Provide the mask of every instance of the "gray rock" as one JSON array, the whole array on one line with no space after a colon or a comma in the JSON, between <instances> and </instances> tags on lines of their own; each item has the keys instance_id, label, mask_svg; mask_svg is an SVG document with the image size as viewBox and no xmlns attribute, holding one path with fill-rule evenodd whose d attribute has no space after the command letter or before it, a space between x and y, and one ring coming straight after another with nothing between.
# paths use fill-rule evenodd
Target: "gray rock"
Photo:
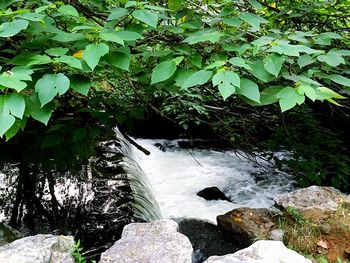
<instances>
[{"instance_id":1,"label":"gray rock","mask_svg":"<svg viewBox=\"0 0 350 263\"><path fill-rule=\"evenodd\" d=\"M271 231L269 238L270 240L279 241L283 241L284 231L281 229L275 229Z\"/></svg>"},{"instance_id":2,"label":"gray rock","mask_svg":"<svg viewBox=\"0 0 350 263\"><path fill-rule=\"evenodd\" d=\"M149 223L133 223L126 226L123 231L122 238L116 242L113 246L101 255L100 263L180 263L191 263L193 250L191 243L187 237L177 232L178 230L178 225L175 221L169 220L160 220Z\"/></svg>"},{"instance_id":3,"label":"gray rock","mask_svg":"<svg viewBox=\"0 0 350 263\"><path fill-rule=\"evenodd\" d=\"M72 236L56 236L47 234L49 235L39 235L26 237L15 241L11 243L4 246L0 247L0 263L74 263L74 260L71 255L74 245L74 240Z\"/></svg>"},{"instance_id":4,"label":"gray rock","mask_svg":"<svg viewBox=\"0 0 350 263\"><path fill-rule=\"evenodd\" d=\"M327 187L311 186L311 187L300 189L289 193L281 194L274 198L276 204L286 210L289 206L296 208L300 212L301 212L306 219L311 219L315 220L327 218L329 214L331 214L337 210L340 204L350 204L350 195L346 195L342 193L338 190L332 187Z\"/></svg>"},{"instance_id":5,"label":"gray rock","mask_svg":"<svg viewBox=\"0 0 350 263\"><path fill-rule=\"evenodd\" d=\"M256 242L248 248L238 251L236 253L223 256L212 256L203 263L312 263L312 261L300 255L296 252L287 248L282 242L278 241L272 241L262 240Z\"/></svg>"}]
</instances>

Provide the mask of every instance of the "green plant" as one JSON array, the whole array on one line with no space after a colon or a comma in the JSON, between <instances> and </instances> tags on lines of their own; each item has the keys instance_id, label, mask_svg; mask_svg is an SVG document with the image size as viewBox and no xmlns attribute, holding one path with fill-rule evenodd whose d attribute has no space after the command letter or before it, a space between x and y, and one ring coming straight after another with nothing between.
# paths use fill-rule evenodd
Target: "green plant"
<instances>
[{"instance_id":1,"label":"green plant","mask_svg":"<svg viewBox=\"0 0 350 263\"><path fill-rule=\"evenodd\" d=\"M289 206L287 208L287 213L292 216L293 220L299 225L304 225L308 223L309 223L309 221L304 219L303 214L296 209L295 207Z\"/></svg>"},{"instance_id":2,"label":"green plant","mask_svg":"<svg viewBox=\"0 0 350 263\"><path fill-rule=\"evenodd\" d=\"M72 253L72 255L76 263L86 263L86 259L81 254L81 250L82 252L83 248L80 243L80 240L78 240L74 245L74 249Z\"/></svg>"},{"instance_id":3,"label":"green plant","mask_svg":"<svg viewBox=\"0 0 350 263\"><path fill-rule=\"evenodd\" d=\"M88 263L88 260L83 256L82 257L81 251L82 253L83 247L81 245L80 240L78 240L74 245L74 249L72 253L72 255L76 263ZM93 261L89 261L91 263L96 263L96 261L92 260Z\"/></svg>"},{"instance_id":4,"label":"green plant","mask_svg":"<svg viewBox=\"0 0 350 263\"><path fill-rule=\"evenodd\" d=\"M12 1L1 1L0 16L0 134L8 140L24 129L28 120L32 119L47 124L55 111L64 105L68 97L86 96L100 90L100 83L114 79L110 94L124 85L141 102L162 116L163 112L153 105L154 93L161 90L167 95L188 92L193 96L192 88L202 87L210 91L210 96L218 96L224 101L239 99L252 106L262 106L277 103L283 112L304 103L306 99L313 101L328 101L336 105L348 94L350 83L348 68L349 63L348 34L341 30L334 32L322 32L323 28L344 28L344 22L336 23L339 12L349 7L347 3L339 4L336 15L330 14L331 19L324 22L327 26L315 26L316 16L327 17L327 7L333 12L333 4L322 1L306 1L311 13L312 27L305 18L296 17L297 11L305 11L303 0L291 5L285 2L274 3L255 1L190 1L180 0L158 1L86 1L82 0L53 2L42 0ZM86 105L79 104L80 110L100 119L114 118L107 106L115 104L103 100L101 96L95 96L100 108L92 109ZM206 113L196 98L192 104L187 101L185 107L191 107L196 114ZM182 122L182 126L186 128L189 124Z\"/></svg>"}]
</instances>

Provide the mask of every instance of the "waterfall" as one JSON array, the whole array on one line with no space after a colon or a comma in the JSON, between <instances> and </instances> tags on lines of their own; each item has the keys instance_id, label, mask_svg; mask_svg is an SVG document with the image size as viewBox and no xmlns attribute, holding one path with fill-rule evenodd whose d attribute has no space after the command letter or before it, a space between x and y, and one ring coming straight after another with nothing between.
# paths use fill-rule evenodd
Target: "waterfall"
<instances>
[{"instance_id":1,"label":"waterfall","mask_svg":"<svg viewBox=\"0 0 350 263\"><path fill-rule=\"evenodd\" d=\"M119 148L123 156L121 164L126 174L132 190L132 195L134 199L133 208L134 216L141 219L145 221L150 221L157 220L162 218L159 206L153 195L147 175L143 171L138 164L134 159L133 155L133 151L130 144L116 127L115 132L117 139L120 144Z\"/></svg>"}]
</instances>

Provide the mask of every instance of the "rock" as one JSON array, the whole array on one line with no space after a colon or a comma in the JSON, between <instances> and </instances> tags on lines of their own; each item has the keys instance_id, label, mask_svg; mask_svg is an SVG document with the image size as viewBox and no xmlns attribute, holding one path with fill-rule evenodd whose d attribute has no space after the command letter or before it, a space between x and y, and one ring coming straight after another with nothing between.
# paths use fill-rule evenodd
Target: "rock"
<instances>
[{"instance_id":1,"label":"rock","mask_svg":"<svg viewBox=\"0 0 350 263\"><path fill-rule=\"evenodd\" d=\"M197 195L207 200L223 200L231 202L231 200L227 197L226 197L224 193L223 193L216 187L208 187L198 192Z\"/></svg>"},{"instance_id":2,"label":"rock","mask_svg":"<svg viewBox=\"0 0 350 263\"><path fill-rule=\"evenodd\" d=\"M305 219L311 219L315 221L327 218L333 213L336 212L340 204L345 205L350 205L350 196L342 193L338 190L332 187L326 187L313 186L301 189L288 193L281 194L274 198L275 203L279 206L286 210L289 207L294 207L298 211L303 214Z\"/></svg>"},{"instance_id":3,"label":"rock","mask_svg":"<svg viewBox=\"0 0 350 263\"><path fill-rule=\"evenodd\" d=\"M101 255L100 263L182 263L191 263L193 250L189 239L185 236L177 232L178 230L178 225L175 221L169 220L160 220L148 223L133 223L125 226L122 234L122 238L116 242L113 246Z\"/></svg>"},{"instance_id":4,"label":"rock","mask_svg":"<svg viewBox=\"0 0 350 263\"><path fill-rule=\"evenodd\" d=\"M192 244L194 251L193 262L202 262L212 255L223 255L233 253L245 247L233 240L232 236L227 232L222 230L212 223L208 221L193 218L189 219L187 218L183 219L181 218L177 220L179 224L179 232L187 236Z\"/></svg>"},{"instance_id":5,"label":"rock","mask_svg":"<svg viewBox=\"0 0 350 263\"><path fill-rule=\"evenodd\" d=\"M269 238L270 240L279 241L283 241L284 231L281 229L275 229L271 231Z\"/></svg>"},{"instance_id":6,"label":"rock","mask_svg":"<svg viewBox=\"0 0 350 263\"><path fill-rule=\"evenodd\" d=\"M256 242L248 248L241 250L235 253L224 256L215 256L211 257L203 263L312 263L311 260L307 259L296 252L287 248L282 242L278 241L272 241L262 240Z\"/></svg>"},{"instance_id":7,"label":"rock","mask_svg":"<svg viewBox=\"0 0 350 263\"><path fill-rule=\"evenodd\" d=\"M270 235L271 231L277 228L278 215L271 211L267 209L263 208L239 208L231 211L223 215L218 216L217 219L218 226L226 231L230 232L233 238L247 246L251 245L254 240L259 239L267 239Z\"/></svg>"},{"instance_id":8,"label":"rock","mask_svg":"<svg viewBox=\"0 0 350 263\"><path fill-rule=\"evenodd\" d=\"M60 262L65 263L74 263L74 259L71 255L74 247L74 240L72 236L56 236L48 234L44 235L39 235L31 236L16 240L11 243L4 246L0 247L0 263L56 263Z\"/></svg>"}]
</instances>

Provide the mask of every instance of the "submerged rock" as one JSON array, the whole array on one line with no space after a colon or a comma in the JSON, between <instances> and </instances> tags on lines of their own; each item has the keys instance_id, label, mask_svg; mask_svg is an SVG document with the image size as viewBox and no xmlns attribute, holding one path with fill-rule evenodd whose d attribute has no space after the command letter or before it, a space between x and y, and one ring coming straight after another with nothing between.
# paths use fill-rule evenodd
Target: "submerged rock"
<instances>
[{"instance_id":1,"label":"submerged rock","mask_svg":"<svg viewBox=\"0 0 350 263\"><path fill-rule=\"evenodd\" d=\"M296 252L287 248L282 242L278 241L272 241L262 240L256 242L248 248L241 250L233 254L222 256L215 256L211 257L203 263L312 263L312 261L300 255Z\"/></svg>"},{"instance_id":2,"label":"submerged rock","mask_svg":"<svg viewBox=\"0 0 350 263\"><path fill-rule=\"evenodd\" d=\"M26 237L15 241L11 243L4 246L0 247L0 263L55 263L59 262L66 263L74 263L74 260L71 254L74 248L74 240L72 236L56 236L48 234L49 235L38 235Z\"/></svg>"},{"instance_id":3,"label":"submerged rock","mask_svg":"<svg viewBox=\"0 0 350 263\"><path fill-rule=\"evenodd\" d=\"M301 189L288 193L281 194L274 198L275 203L279 206L286 210L290 207L295 208L298 212L302 213L305 219L311 219L314 221L320 219L324 219L328 217L335 212L336 212L340 205L350 205L350 195L346 195L342 193L338 190L332 187L309 186L311 187Z\"/></svg>"},{"instance_id":4,"label":"submerged rock","mask_svg":"<svg viewBox=\"0 0 350 263\"><path fill-rule=\"evenodd\" d=\"M233 240L231 235L222 230L215 225L208 221L193 218L189 219L176 219L179 223L179 232L187 236L192 244L194 251L193 259L193 263L201 263L209 257L213 255L223 255L236 252L238 250L245 247L240 244L240 243Z\"/></svg>"},{"instance_id":5,"label":"submerged rock","mask_svg":"<svg viewBox=\"0 0 350 263\"><path fill-rule=\"evenodd\" d=\"M169 220L160 220L148 223L133 223L126 226L125 227L122 234L122 238L116 242L113 246L101 255L100 263L181 263L191 263L193 250L190 242L188 238L178 232L178 225L175 221Z\"/></svg>"},{"instance_id":6,"label":"submerged rock","mask_svg":"<svg viewBox=\"0 0 350 263\"><path fill-rule=\"evenodd\" d=\"M217 220L218 226L231 234L234 239L241 242L247 246L252 244L253 241L257 239L265 239L269 238L271 231L277 228L278 215L274 212L264 208L239 208L231 211L223 215L218 215Z\"/></svg>"},{"instance_id":7,"label":"submerged rock","mask_svg":"<svg viewBox=\"0 0 350 263\"><path fill-rule=\"evenodd\" d=\"M216 187L208 187L198 192L197 195L207 200L223 200L231 202L231 201L221 190Z\"/></svg>"}]
</instances>

